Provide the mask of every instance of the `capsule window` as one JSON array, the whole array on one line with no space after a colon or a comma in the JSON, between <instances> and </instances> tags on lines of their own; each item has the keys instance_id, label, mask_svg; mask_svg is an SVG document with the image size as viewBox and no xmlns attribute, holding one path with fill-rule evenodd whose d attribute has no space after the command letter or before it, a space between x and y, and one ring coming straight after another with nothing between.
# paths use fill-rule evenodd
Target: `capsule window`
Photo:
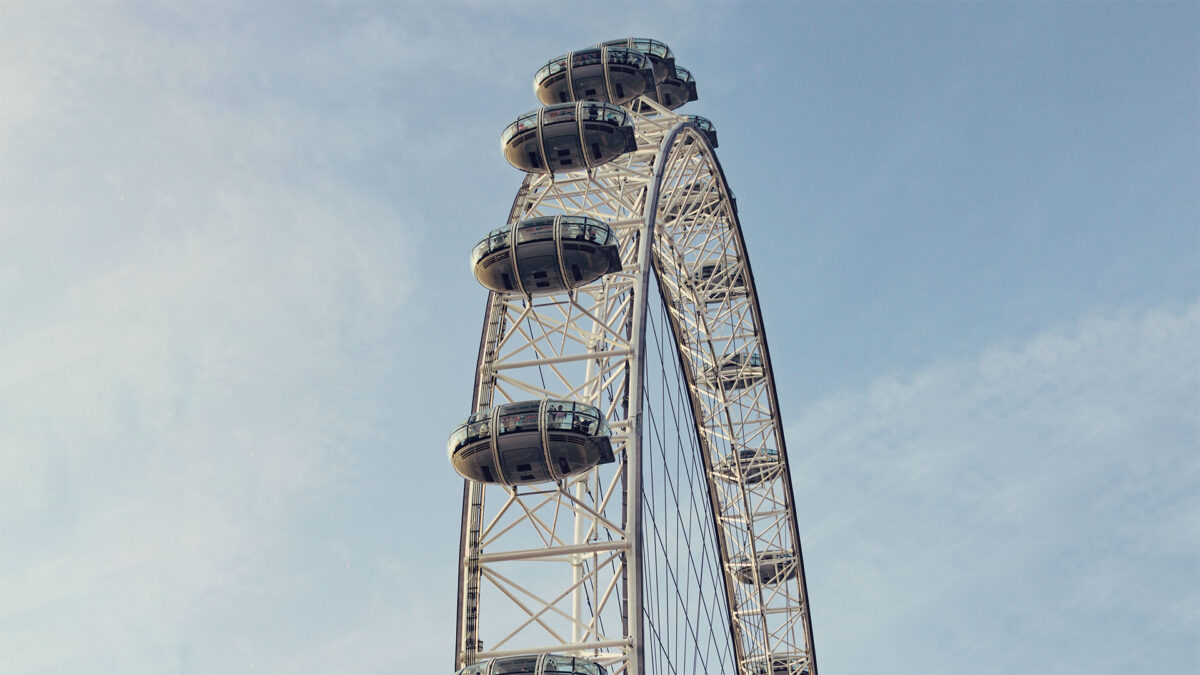
<instances>
[{"instance_id":1,"label":"capsule window","mask_svg":"<svg viewBox=\"0 0 1200 675\"><path fill-rule=\"evenodd\" d=\"M573 66L577 67L598 64L602 63L601 54L599 50L588 50L574 53L573 58Z\"/></svg>"},{"instance_id":2,"label":"capsule window","mask_svg":"<svg viewBox=\"0 0 1200 675\"><path fill-rule=\"evenodd\" d=\"M553 239L553 220L538 220L520 225L518 232L517 241L519 243Z\"/></svg>"},{"instance_id":3,"label":"capsule window","mask_svg":"<svg viewBox=\"0 0 1200 675\"><path fill-rule=\"evenodd\" d=\"M468 438L468 442L487 437L489 430L489 425L487 421L472 423L467 431Z\"/></svg>"},{"instance_id":4,"label":"capsule window","mask_svg":"<svg viewBox=\"0 0 1200 675\"><path fill-rule=\"evenodd\" d=\"M570 412L566 412L559 410L551 410L549 413L548 428L555 430L571 430L573 421L573 414Z\"/></svg>"},{"instance_id":5,"label":"capsule window","mask_svg":"<svg viewBox=\"0 0 1200 675\"><path fill-rule=\"evenodd\" d=\"M564 220L563 224L562 235L563 238L578 239L582 238L584 230L584 225L578 222L570 222Z\"/></svg>"},{"instance_id":6,"label":"capsule window","mask_svg":"<svg viewBox=\"0 0 1200 675\"><path fill-rule=\"evenodd\" d=\"M492 675L536 675L538 656L531 656L529 657L520 657L498 660L493 663Z\"/></svg>"},{"instance_id":7,"label":"capsule window","mask_svg":"<svg viewBox=\"0 0 1200 675\"><path fill-rule=\"evenodd\" d=\"M565 107L557 109L545 109L544 118L544 123L549 124L554 123L575 121L575 111L573 107Z\"/></svg>"},{"instance_id":8,"label":"capsule window","mask_svg":"<svg viewBox=\"0 0 1200 675\"><path fill-rule=\"evenodd\" d=\"M495 231L490 238L490 247L492 251L498 250L508 246L509 230L506 228Z\"/></svg>"},{"instance_id":9,"label":"capsule window","mask_svg":"<svg viewBox=\"0 0 1200 675\"><path fill-rule=\"evenodd\" d=\"M537 420L537 413L532 413L501 415L498 420L498 434L503 434L530 431L536 431L538 427Z\"/></svg>"},{"instance_id":10,"label":"capsule window","mask_svg":"<svg viewBox=\"0 0 1200 675\"><path fill-rule=\"evenodd\" d=\"M577 432L589 435L596 435L599 424L597 418L592 415L579 411L577 411L574 416L573 429Z\"/></svg>"}]
</instances>

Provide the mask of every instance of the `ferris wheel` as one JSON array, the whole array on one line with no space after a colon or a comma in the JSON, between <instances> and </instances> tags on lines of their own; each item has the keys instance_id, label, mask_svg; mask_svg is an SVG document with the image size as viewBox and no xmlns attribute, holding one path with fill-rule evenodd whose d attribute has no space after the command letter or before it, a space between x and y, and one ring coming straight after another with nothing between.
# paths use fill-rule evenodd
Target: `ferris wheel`
<instances>
[{"instance_id":1,"label":"ferris wheel","mask_svg":"<svg viewBox=\"0 0 1200 675\"><path fill-rule=\"evenodd\" d=\"M449 438L448 454L464 481L454 668L463 675L734 673L742 675L818 675L788 459L758 299L732 193L715 154L716 132L709 120L674 112L697 97L695 80L661 41L630 38L605 43L553 58L535 74L534 89L543 107L519 117L501 135L507 161L525 173L505 225L484 235L469 258L476 278L490 291L483 322L471 413Z\"/></svg>"}]
</instances>

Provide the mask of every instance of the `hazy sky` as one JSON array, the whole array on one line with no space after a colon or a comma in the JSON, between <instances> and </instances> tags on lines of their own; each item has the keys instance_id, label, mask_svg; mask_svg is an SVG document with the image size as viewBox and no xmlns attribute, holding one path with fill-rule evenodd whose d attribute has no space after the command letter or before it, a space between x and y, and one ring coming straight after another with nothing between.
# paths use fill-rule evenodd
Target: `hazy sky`
<instances>
[{"instance_id":1,"label":"hazy sky","mask_svg":"<svg viewBox=\"0 0 1200 675\"><path fill-rule=\"evenodd\" d=\"M644 4L583 3L0 3L0 673L447 673L451 666L461 483L445 459L445 437L468 410L485 293L465 265L472 244L504 220L520 177L499 155L499 131L534 105L531 76L551 56L613 36L654 36L667 42L698 80L700 100L684 109L715 121L761 296L792 461L819 662L824 673L1197 673L1200 658L1200 3Z\"/></svg>"}]
</instances>

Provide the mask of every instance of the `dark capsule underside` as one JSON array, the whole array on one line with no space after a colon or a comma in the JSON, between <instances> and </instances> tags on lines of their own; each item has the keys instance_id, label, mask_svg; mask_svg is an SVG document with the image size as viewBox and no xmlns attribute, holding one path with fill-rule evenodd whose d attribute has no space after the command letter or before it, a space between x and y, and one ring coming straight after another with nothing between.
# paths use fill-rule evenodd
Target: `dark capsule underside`
<instances>
[{"instance_id":1,"label":"dark capsule underside","mask_svg":"<svg viewBox=\"0 0 1200 675\"><path fill-rule=\"evenodd\" d=\"M552 60L535 75L535 92L539 100L545 105L583 100L622 104L634 99L655 86L654 73L648 57L636 51L621 47L603 46L569 53Z\"/></svg>"},{"instance_id":2,"label":"dark capsule underside","mask_svg":"<svg viewBox=\"0 0 1200 675\"><path fill-rule=\"evenodd\" d=\"M512 236L512 225L497 229L475 247L472 254L472 267L477 280L490 290L535 295L565 291L588 284L607 274L622 270L617 236L608 225L592 218L560 215L530 219L516 224L516 237Z\"/></svg>"},{"instance_id":3,"label":"dark capsule underside","mask_svg":"<svg viewBox=\"0 0 1200 675\"><path fill-rule=\"evenodd\" d=\"M468 418L451 436L448 445L452 466L465 478L481 482L515 485L556 481L614 460L608 423L596 407L570 401L536 400L502 405L494 409L484 409Z\"/></svg>"},{"instance_id":4,"label":"dark capsule underside","mask_svg":"<svg viewBox=\"0 0 1200 675\"><path fill-rule=\"evenodd\" d=\"M531 655L513 656L486 660L459 670L455 675L607 675L607 669L591 661L573 657L550 654L535 654Z\"/></svg>"},{"instance_id":5,"label":"dark capsule underside","mask_svg":"<svg viewBox=\"0 0 1200 675\"><path fill-rule=\"evenodd\" d=\"M763 584L775 584L795 577L797 573L797 568L794 555L790 552L772 551L761 554L757 565L759 578ZM748 584L754 583L754 565L744 560L734 559L735 567L734 574L739 581Z\"/></svg>"},{"instance_id":6,"label":"dark capsule underside","mask_svg":"<svg viewBox=\"0 0 1200 675\"><path fill-rule=\"evenodd\" d=\"M618 106L594 102L580 102L552 105L522 116L506 129L502 137L502 148L506 158L514 167L532 173L557 173L583 170L604 164L636 149L636 138L628 113Z\"/></svg>"}]
</instances>

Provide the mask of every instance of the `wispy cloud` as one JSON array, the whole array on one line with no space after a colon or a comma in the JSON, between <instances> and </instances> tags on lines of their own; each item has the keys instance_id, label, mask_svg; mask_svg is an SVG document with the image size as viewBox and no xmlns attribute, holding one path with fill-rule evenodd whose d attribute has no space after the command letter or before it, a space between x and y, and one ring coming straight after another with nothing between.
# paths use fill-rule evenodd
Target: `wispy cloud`
<instances>
[{"instance_id":1,"label":"wispy cloud","mask_svg":"<svg viewBox=\"0 0 1200 675\"><path fill-rule=\"evenodd\" d=\"M1020 344L995 346L970 361L952 362L879 379L864 391L846 393L806 408L789 427L819 651L824 667L841 672L991 672L1012 667L1025 672L1186 672L1196 667L1195 637L1200 629L1200 529L1200 428L1200 303L1184 308L1098 313Z\"/></svg>"},{"instance_id":2,"label":"wispy cloud","mask_svg":"<svg viewBox=\"0 0 1200 675\"><path fill-rule=\"evenodd\" d=\"M38 83L6 115L0 198L4 202L0 395L0 671L151 672L248 668L270 637L238 642L220 622L309 585L306 566L281 564L314 511L355 482L356 463L348 448L369 435L380 409L358 380L377 357L391 354L411 288L409 243L417 236L405 205L364 183L362 172L379 142L395 137L384 113L346 104L363 94L355 77L334 77L320 45L300 55L322 67L256 69L254 59L275 54L214 13L134 8L125 16L105 6L24 15L14 9L6 35L5 60L3 99L23 83ZM185 638L204 629L231 638L213 655ZM302 78L307 86L275 87L268 76ZM190 30L205 22L203 40Z\"/></svg>"}]
</instances>

